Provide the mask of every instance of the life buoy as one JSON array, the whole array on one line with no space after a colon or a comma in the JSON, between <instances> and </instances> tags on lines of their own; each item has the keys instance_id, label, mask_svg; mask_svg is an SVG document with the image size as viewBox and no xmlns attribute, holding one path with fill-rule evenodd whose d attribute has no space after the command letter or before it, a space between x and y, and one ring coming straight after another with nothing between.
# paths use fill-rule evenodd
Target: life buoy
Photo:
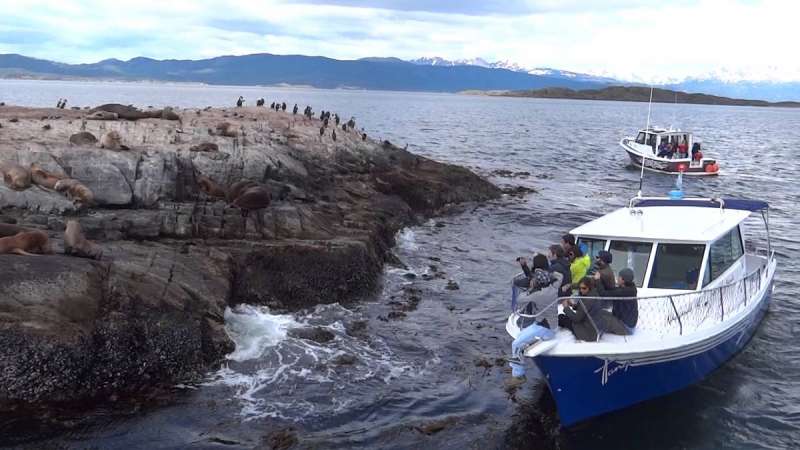
<instances>
[{"instance_id":1,"label":"life buoy","mask_svg":"<svg viewBox=\"0 0 800 450\"><path fill-rule=\"evenodd\" d=\"M704 169L706 173L714 173L718 172L719 168L719 167L716 163L712 163L707 165L706 165Z\"/></svg>"},{"instance_id":2,"label":"life buoy","mask_svg":"<svg viewBox=\"0 0 800 450\"><path fill-rule=\"evenodd\" d=\"M681 163L677 165L677 168L678 172L685 172L687 169L687 165L683 163Z\"/></svg>"}]
</instances>

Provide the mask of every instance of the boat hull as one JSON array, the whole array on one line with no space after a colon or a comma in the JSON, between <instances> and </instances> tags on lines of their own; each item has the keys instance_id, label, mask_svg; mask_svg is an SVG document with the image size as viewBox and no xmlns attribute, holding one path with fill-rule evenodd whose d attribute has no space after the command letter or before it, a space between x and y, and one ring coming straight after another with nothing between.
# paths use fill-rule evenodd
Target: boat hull
<instances>
[{"instance_id":1,"label":"boat hull","mask_svg":"<svg viewBox=\"0 0 800 450\"><path fill-rule=\"evenodd\" d=\"M544 375L556 403L562 426L568 427L587 419L677 391L700 381L745 347L757 329L768 308L772 287L771 281L753 309L737 323L718 335L693 345L661 353L631 358L629 354L603 358L588 356L573 357L541 355L533 359Z\"/></svg>"},{"instance_id":2,"label":"boat hull","mask_svg":"<svg viewBox=\"0 0 800 450\"><path fill-rule=\"evenodd\" d=\"M644 168L650 171L663 173L676 174L683 172L684 175L697 176L714 176L720 174L715 159L705 158L699 161L691 161L688 159L670 159L651 157L644 157ZM622 145L629 157L633 166L641 168L643 157L641 153L627 146L623 143Z\"/></svg>"}]
</instances>

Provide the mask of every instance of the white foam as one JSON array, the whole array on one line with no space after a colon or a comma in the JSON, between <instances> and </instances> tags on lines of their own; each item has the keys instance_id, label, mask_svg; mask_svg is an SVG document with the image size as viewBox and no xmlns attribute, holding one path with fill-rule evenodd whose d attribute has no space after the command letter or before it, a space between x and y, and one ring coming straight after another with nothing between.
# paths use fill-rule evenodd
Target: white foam
<instances>
[{"instance_id":1,"label":"white foam","mask_svg":"<svg viewBox=\"0 0 800 450\"><path fill-rule=\"evenodd\" d=\"M419 248L416 242L416 236L413 230L409 228L405 228L398 233L396 238L397 246L403 250L414 251L419 249Z\"/></svg>"},{"instance_id":2,"label":"white foam","mask_svg":"<svg viewBox=\"0 0 800 450\"><path fill-rule=\"evenodd\" d=\"M269 308L242 304L232 308L226 308L224 315L226 323L226 331L235 344L235 351L227 356L228 359L240 362L260 357L266 349L275 346L286 338L288 329L299 324L289 315L279 315L269 314Z\"/></svg>"}]
</instances>

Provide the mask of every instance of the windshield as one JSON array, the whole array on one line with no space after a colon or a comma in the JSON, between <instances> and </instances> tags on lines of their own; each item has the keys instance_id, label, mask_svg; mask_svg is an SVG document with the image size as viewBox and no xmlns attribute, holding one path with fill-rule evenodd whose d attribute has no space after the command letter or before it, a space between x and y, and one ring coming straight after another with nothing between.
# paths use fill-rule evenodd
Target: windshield
<instances>
[{"instance_id":1,"label":"windshield","mask_svg":"<svg viewBox=\"0 0 800 450\"><path fill-rule=\"evenodd\" d=\"M606 241L607 240L601 239L585 238L581 237L577 239L577 244L583 253L589 255L592 262L599 252L605 249Z\"/></svg>"},{"instance_id":2,"label":"windshield","mask_svg":"<svg viewBox=\"0 0 800 450\"><path fill-rule=\"evenodd\" d=\"M612 257L612 262L610 265L616 275L619 271L625 268L629 268L633 270L634 274L634 281L638 288L642 286L644 277L649 260L652 247L652 243L624 241L612 241L609 247Z\"/></svg>"},{"instance_id":3,"label":"windshield","mask_svg":"<svg viewBox=\"0 0 800 450\"><path fill-rule=\"evenodd\" d=\"M649 288L688 290L696 290L705 248L704 244L663 244L658 244L649 282Z\"/></svg>"}]
</instances>

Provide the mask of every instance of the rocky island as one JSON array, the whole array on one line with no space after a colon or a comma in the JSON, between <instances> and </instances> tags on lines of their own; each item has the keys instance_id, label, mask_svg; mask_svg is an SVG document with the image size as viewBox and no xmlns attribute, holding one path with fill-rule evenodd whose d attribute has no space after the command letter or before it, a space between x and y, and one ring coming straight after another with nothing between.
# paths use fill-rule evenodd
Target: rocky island
<instances>
[{"instance_id":1,"label":"rocky island","mask_svg":"<svg viewBox=\"0 0 800 450\"><path fill-rule=\"evenodd\" d=\"M385 262L391 261L395 232L454 203L489 200L500 195L498 188L466 169L414 155L386 141L374 141L356 129L285 111L254 107L159 110L107 104L93 109L24 108L4 105L0 107L0 168L5 176L0 191L0 239L17 239L20 232L47 236L47 246L15 254L15 243L0 245L0 409L0 413L45 407L79 405L151 391L160 386L199 379L234 348L224 329L224 308L242 302L290 311L322 303L354 301L375 291Z\"/></svg>"}]
</instances>

